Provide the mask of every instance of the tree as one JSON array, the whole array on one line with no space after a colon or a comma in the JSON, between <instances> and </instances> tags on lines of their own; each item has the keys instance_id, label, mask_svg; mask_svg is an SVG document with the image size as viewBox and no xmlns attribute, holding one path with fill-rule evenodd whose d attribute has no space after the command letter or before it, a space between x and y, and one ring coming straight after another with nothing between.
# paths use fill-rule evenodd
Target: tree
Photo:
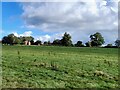
<instances>
[{"instance_id":1,"label":"tree","mask_svg":"<svg viewBox=\"0 0 120 90\"><path fill-rule=\"evenodd\" d=\"M32 42L30 43L33 44L34 42L34 38L32 36L28 36L26 37L22 37L23 42L26 41Z\"/></svg>"},{"instance_id":2,"label":"tree","mask_svg":"<svg viewBox=\"0 0 120 90\"><path fill-rule=\"evenodd\" d=\"M2 43L5 44L10 44L11 45L16 44L20 43L19 42L18 36L17 38L14 34L9 34L8 36L4 36L2 39Z\"/></svg>"},{"instance_id":3,"label":"tree","mask_svg":"<svg viewBox=\"0 0 120 90\"><path fill-rule=\"evenodd\" d=\"M112 48L114 46L112 44L108 44L104 47L108 48Z\"/></svg>"},{"instance_id":4,"label":"tree","mask_svg":"<svg viewBox=\"0 0 120 90\"><path fill-rule=\"evenodd\" d=\"M8 37L9 44L12 45L15 43L16 36L13 34L9 34Z\"/></svg>"},{"instance_id":5,"label":"tree","mask_svg":"<svg viewBox=\"0 0 120 90\"><path fill-rule=\"evenodd\" d=\"M82 44L82 41L76 41L78 42L74 45L77 47L81 47L85 45Z\"/></svg>"},{"instance_id":6,"label":"tree","mask_svg":"<svg viewBox=\"0 0 120 90\"><path fill-rule=\"evenodd\" d=\"M15 36L14 39L15 39L14 44L20 44L20 39L19 38Z\"/></svg>"},{"instance_id":7,"label":"tree","mask_svg":"<svg viewBox=\"0 0 120 90\"><path fill-rule=\"evenodd\" d=\"M52 44L51 43L50 41L45 41L43 44L48 46Z\"/></svg>"},{"instance_id":8,"label":"tree","mask_svg":"<svg viewBox=\"0 0 120 90\"><path fill-rule=\"evenodd\" d=\"M91 41L90 43L89 41L85 43L86 47L91 47Z\"/></svg>"},{"instance_id":9,"label":"tree","mask_svg":"<svg viewBox=\"0 0 120 90\"><path fill-rule=\"evenodd\" d=\"M42 45L42 42L39 40L38 39L35 43L35 45Z\"/></svg>"},{"instance_id":10,"label":"tree","mask_svg":"<svg viewBox=\"0 0 120 90\"><path fill-rule=\"evenodd\" d=\"M72 44L71 37L69 33L68 35L65 31L64 35L61 40L61 44L64 46L71 46Z\"/></svg>"},{"instance_id":11,"label":"tree","mask_svg":"<svg viewBox=\"0 0 120 90\"><path fill-rule=\"evenodd\" d=\"M29 36L25 37L24 35L23 40L24 41L29 41L33 40L33 37Z\"/></svg>"},{"instance_id":12,"label":"tree","mask_svg":"<svg viewBox=\"0 0 120 90\"><path fill-rule=\"evenodd\" d=\"M57 39L55 39L52 44L55 45L61 45L61 40Z\"/></svg>"},{"instance_id":13,"label":"tree","mask_svg":"<svg viewBox=\"0 0 120 90\"><path fill-rule=\"evenodd\" d=\"M24 39L21 35L19 38L18 36L19 42L20 44L24 44Z\"/></svg>"},{"instance_id":14,"label":"tree","mask_svg":"<svg viewBox=\"0 0 120 90\"><path fill-rule=\"evenodd\" d=\"M120 40L116 40L115 43L116 46L119 47L120 47Z\"/></svg>"},{"instance_id":15,"label":"tree","mask_svg":"<svg viewBox=\"0 0 120 90\"><path fill-rule=\"evenodd\" d=\"M112 47L112 44L107 44L107 47Z\"/></svg>"},{"instance_id":16,"label":"tree","mask_svg":"<svg viewBox=\"0 0 120 90\"><path fill-rule=\"evenodd\" d=\"M48 45L48 42L46 41L45 40L44 45Z\"/></svg>"},{"instance_id":17,"label":"tree","mask_svg":"<svg viewBox=\"0 0 120 90\"><path fill-rule=\"evenodd\" d=\"M91 42L91 46L100 46L105 43L104 39L101 34L102 33L96 32L95 34L91 35L90 34Z\"/></svg>"},{"instance_id":18,"label":"tree","mask_svg":"<svg viewBox=\"0 0 120 90\"><path fill-rule=\"evenodd\" d=\"M21 37L23 36L17 37L13 34L9 34L8 36L4 36L2 39L2 43L5 44L11 44L9 45L18 44L24 44L24 41L30 41L33 45L34 41L34 38L32 36L26 37Z\"/></svg>"},{"instance_id":19,"label":"tree","mask_svg":"<svg viewBox=\"0 0 120 90\"><path fill-rule=\"evenodd\" d=\"M4 36L2 39L2 43L5 44L9 44L9 41L7 36Z\"/></svg>"},{"instance_id":20,"label":"tree","mask_svg":"<svg viewBox=\"0 0 120 90\"><path fill-rule=\"evenodd\" d=\"M50 41L46 42L49 44L47 45L51 45L51 42Z\"/></svg>"}]
</instances>

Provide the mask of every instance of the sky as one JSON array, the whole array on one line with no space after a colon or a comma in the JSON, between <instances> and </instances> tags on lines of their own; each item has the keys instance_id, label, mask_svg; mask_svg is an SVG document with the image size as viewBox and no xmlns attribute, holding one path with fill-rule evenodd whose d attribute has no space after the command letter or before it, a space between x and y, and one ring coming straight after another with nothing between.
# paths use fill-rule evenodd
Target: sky
<instances>
[{"instance_id":1,"label":"sky","mask_svg":"<svg viewBox=\"0 0 120 90\"><path fill-rule=\"evenodd\" d=\"M2 37L11 33L15 34L17 36L32 36L37 40L41 40L42 42L50 40L51 42L55 39L61 39L64 33L67 32L72 36L72 40L74 44L75 43L79 40L84 42L82 43L84 43L90 40L90 35L96 33L96 32L100 32L104 38L106 43L104 44L108 44L110 43L114 44L114 42L118 37L118 2L115 0L90 0L90 2L89 2L85 0L74 0L74 2L58 2L60 0L53 0L57 2L54 2L6 2L2 2L2 30L0 30L0 34L2 34L2 36L0 36L0 40Z\"/></svg>"}]
</instances>

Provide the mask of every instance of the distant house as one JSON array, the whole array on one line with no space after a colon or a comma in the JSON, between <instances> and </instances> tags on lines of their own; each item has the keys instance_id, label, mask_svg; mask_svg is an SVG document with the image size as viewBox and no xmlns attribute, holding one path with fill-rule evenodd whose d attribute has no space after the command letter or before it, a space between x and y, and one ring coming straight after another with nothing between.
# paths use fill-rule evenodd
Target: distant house
<instances>
[{"instance_id":1,"label":"distant house","mask_svg":"<svg viewBox=\"0 0 120 90\"><path fill-rule=\"evenodd\" d=\"M26 44L24 45L31 45L31 43L32 42L28 41L23 42Z\"/></svg>"}]
</instances>

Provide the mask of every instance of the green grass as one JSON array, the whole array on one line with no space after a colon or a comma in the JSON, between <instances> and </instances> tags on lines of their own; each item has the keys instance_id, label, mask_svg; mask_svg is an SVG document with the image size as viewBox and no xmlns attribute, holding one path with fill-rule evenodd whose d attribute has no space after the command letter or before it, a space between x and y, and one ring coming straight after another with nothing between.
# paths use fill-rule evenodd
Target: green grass
<instances>
[{"instance_id":1,"label":"green grass","mask_svg":"<svg viewBox=\"0 0 120 90\"><path fill-rule=\"evenodd\" d=\"M3 82L2 87L5 88L33 88L102 88L107 89L116 87L118 82L118 49L116 48L87 48L85 47L81 48L69 47L39 46L3 46L2 49L2 79L3 77L2 84Z\"/></svg>"}]
</instances>

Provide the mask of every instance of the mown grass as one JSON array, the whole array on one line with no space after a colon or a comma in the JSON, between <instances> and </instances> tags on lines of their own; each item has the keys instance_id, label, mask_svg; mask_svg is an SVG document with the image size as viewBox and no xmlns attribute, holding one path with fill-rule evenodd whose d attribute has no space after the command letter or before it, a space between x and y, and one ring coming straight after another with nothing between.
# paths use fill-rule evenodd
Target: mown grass
<instances>
[{"instance_id":1,"label":"mown grass","mask_svg":"<svg viewBox=\"0 0 120 90\"><path fill-rule=\"evenodd\" d=\"M70 47L40 46L3 46L2 49L2 87L5 88L105 88L103 89L116 88L118 85L118 49L116 48L85 48L87 47L80 48Z\"/></svg>"}]
</instances>

